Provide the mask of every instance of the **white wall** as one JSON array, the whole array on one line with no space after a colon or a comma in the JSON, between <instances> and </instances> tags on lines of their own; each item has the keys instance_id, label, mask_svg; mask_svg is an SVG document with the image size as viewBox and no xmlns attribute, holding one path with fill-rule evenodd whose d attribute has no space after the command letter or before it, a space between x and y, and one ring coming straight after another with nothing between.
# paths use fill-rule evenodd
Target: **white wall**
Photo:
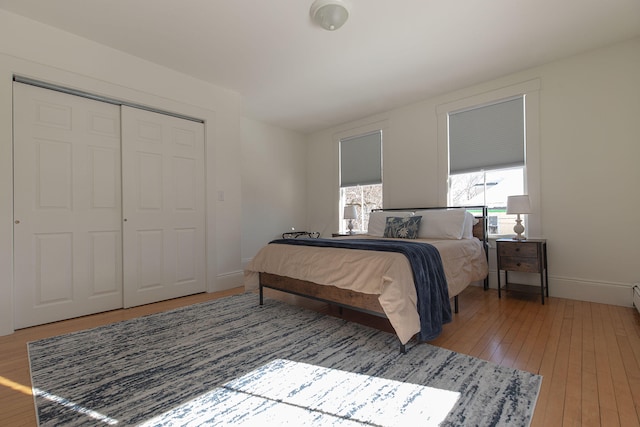
<instances>
[{"instance_id":1,"label":"white wall","mask_svg":"<svg viewBox=\"0 0 640 427\"><path fill-rule=\"evenodd\" d=\"M237 93L220 88L76 36L0 10L0 296L0 335L13 331L12 240L13 221L12 144L12 78L14 74L85 91L99 95L103 95L203 119L205 123L207 182L207 288L212 291L240 285L242 281L240 246L241 194L240 161L240 133L241 99ZM218 191L224 191L224 201L218 201Z\"/></svg>"},{"instance_id":2,"label":"white wall","mask_svg":"<svg viewBox=\"0 0 640 427\"><path fill-rule=\"evenodd\" d=\"M631 305L631 283L640 280L640 222L637 217L640 209L640 37L629 41L569 58L333 128L309 136L308 159L309 227L313 229L331 228L329 232L337 230L337 146L334 136L380 121L385 121L387 129L383 136L383 164L384 198L386 207L442 206L441 193L442 179L438 179L439 162L437 108L442 105L533 80L539 81L539 171L532 171L539 176L539 231L548 241L550 285L550 295L555 296L625 305ZM496 257L492 252L492 266Z\"/></svg>"},{"instance_id":3,"label":"white wall","mask_svg":"<svg viewBox=\"0 0 640 427\"><path fill-rule=\"evenodd\" d=\"M306 159L306 146L304 136L298 133L285 130L250 119L243 119L241 127L242 153L242 258L243 264L250 260L262 246L293 228L299 231L305 231L307 222L306 213L307 206Z\"/></svg>"}]
</instances>

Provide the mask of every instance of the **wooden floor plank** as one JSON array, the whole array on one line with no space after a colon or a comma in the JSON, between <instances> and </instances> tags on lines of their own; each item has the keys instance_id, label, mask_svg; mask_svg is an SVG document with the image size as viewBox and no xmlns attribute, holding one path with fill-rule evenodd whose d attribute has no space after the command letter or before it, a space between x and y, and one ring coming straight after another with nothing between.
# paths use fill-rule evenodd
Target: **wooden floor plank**
<instances>
[{"instance_id":1,"label":"wooden floor plank","mask_svg":"<svg viewBox=\"0 0 640 427\"><path fill-rule=\"evenodd\" d=\"M541 373L543 376L546 369L551 369L551 375L549 383L549 389L545 413L544 424L548 426L553 424L563 419L566 401L565 399L571 339L574 321L573 315L575 303L574 301L568 301L565 307L561 320L555 356L551 367L551 358L545 360L544 365L541 369Z\"/></svg>"},{"instance_id":2,"label":"wooden floor plank","mask_svg":"<svg viewBox=\"0 0 640 427\"><path fill-rule=\"evenodd\" d=\"M604 331L612 331L615 333L605 333L605 338L608 354L609 366L611 374L618 415L621 426L640 427L638 420L629 382L618 343L618 336L625 336L624 329L614 316L610 315L612 310L609 306L603 305L601 307L603 326Z\"/></svg>"},{"instance_id":3,"label":"wooden floor plank","mask_svg":"<svg viewBox=\"0 0 640 427\"><path fill-rule=\"evenodd\" d=\"M470 354L476 357L487 360L491 360L491 358L502 358L502 344L503 340L514 326L516 319L523 309L524 306L522 301L513 300L509 303L502 302L499 311L502 315L496 319L495 327L487 330L480 341L474 347Z\"/></svg>"},{"instance_id":4,"label":"wooden floor plank","mask_svg":"<svg viewBox=\"0 0 640 427\"><path fill-rule=\"evenodd\" d=\"M487 312L480 312L478 321L469 322L467 326L461 328L465 331L461 333L461 329L457 327L455 335L446 341L441 343L436 340L433 344L447 348L456 351L471 355L477 355L490 340L490 337L494 332L496 325L502 322L503 318L496 318L494 311L491 315Z\"/></svg>"},{"instance_id":5,"label":"wooden floor plank","mask_svg":"<svg viewBox=\"0 0 640 427\"><path fill-rule=\"evenodd\" d=\"M603 311L601 303L592 305L592 312L594 331L594 346L595 352L596 372L598 383L598 397L600 412L600 421L602 425L614 427L620 425L620 421L618 415L618 411L610 366L608 349L607 348L605 328L607 324L603 322Z\"/></svg>"},{"instance_id":6,"label":"wooden floor plank","mask_svg":"<svg viewBox=\"0 0 640 427\"><path fill-rule=\"evenodd\" d=\"M536 347L536 342L541 332L545 318L549 312L549 309L540 305L536 310L536 315L533 321L526 337L524 337L524 342L516 358L512 367L522 370L527 370L527 364Z\"/></svg>"},{"instance_id":7,"label":"wooden floor plank","mask_svg":"<svg viewBox=\"0 0 640 427\"><path fill-rule=\"evenodd\" d=\"M622 327L621 335L619 335L617 340L620 350L626 375L630 386L632 397L637 414L640 414L640 331L637 327L640 323L640 315L635 309L622 310L616 309L612 310L612 316L617 317Z\"/></svg>"},{"instance_id":8,"label":"wooden floor plank","mask_svg":"<svg viewBox=\"0 0 640 427\"><path fill-rule=\"evenodd\" d=\"M521 313L519 320L520 324L518 328L513 328L513 336L505 339L505 344L508 344L503 357L498 363L503 366L512 367L514 366L523 347L529 336L537 332L535 321L539 311L535 309L528 310L524 309ZM528 303L527 308L532 308ZM543 307L541 303L538 307L539 308Z\"/></svg>"},{"instance_id":9,"label":"wooden floor plank","mask_svg":"<svg viewBox=\"0 0 640 427\"><path fill-rule=\"evenodd\" d=\"M583 303L579 301L574 301L573 306L573 315L571 335L568 337L569 343L569 353L568 358L564 399L565 403L563 417L563 426L580 425L582 421L581 414L582 388L582 372L583 328Z\"/></svg>"},{"instance_id":10,"label":"wooden floor plank","mask_svg":"<svg viewBox=\"0 0 640 427\"><path fill-rule=\"evenodd\" d=\"M471 354L471 350L477 342L478 337L491 327L491 324L495 321L493 313L496 308L498 303L497 299L489 297L493 294L485 292L482 297L477 299L475 304L463 295L459 296L461 308L460 312L454 315L454 319L451 325L445 325L445 333L432 342L433 344L466 354ZM465 332L460 333L461 330Z\"/></svg>"},{"instance_id":11,"label":"wooden floor plank","mask_svg":"<svg viewBox=\"0 0 640 427\"><path fill-rule=\"evenodd\" d=\"M542 351L541 357L537 371L543 378L541 389L532 423L532 427L543 426L547 426L546 414L551 392L551 386L553 379L554 366L558 349L566 300L558 299L556 309L553 317L550 321L548 332L538 338L545 338L543 343L541 339L541 348L537 350L537 353Z\"/></svg>"},{"instance_id":12,"label":"wooden floor plank","mask_svg":"<svg viewBox=\"0 0 640 427\"><path fill-rule=\"evenodd\" d=\"M592 311L593 304L586 303L583 312L583 331L582 354L582 410L581 417L585 426L600 426L600 411L598 387L596 362L595 351L595 340Z\"/></svg>"},{"instance_id":13,"label":"wooden floor plank","mask_svg":"<svg viewBox=\"0 0 640 427\"><path fill-rule=\"evenodd\" d=\"M563 306L561 304L563 300L557 299L550 299L545 305L545 314L542 325L539 332L534 345L528 359L524 370L536 373L540 373L540 369L545 352L550 336L552 330L552 326L556 320L558 313Z\"/></svg>"}]
</instances>

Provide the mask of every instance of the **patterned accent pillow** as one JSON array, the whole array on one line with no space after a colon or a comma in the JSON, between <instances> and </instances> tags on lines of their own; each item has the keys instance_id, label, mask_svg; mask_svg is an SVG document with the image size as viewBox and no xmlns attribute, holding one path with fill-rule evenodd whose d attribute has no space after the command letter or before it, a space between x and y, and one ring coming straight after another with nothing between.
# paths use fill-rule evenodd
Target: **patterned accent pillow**
<instances>
[{"instance_id":1,"label":"patterned accent pillow","mask_svg":"<svg viewBox=\"0 0 640 427\"><path fill-rule=\"evenodd\" d=\"M422 216L412 216L410 217L387 217L384 233L384 237L393 238L397 238L416 239L418 236L418 232Z\"/></svg>"}]
</instances>

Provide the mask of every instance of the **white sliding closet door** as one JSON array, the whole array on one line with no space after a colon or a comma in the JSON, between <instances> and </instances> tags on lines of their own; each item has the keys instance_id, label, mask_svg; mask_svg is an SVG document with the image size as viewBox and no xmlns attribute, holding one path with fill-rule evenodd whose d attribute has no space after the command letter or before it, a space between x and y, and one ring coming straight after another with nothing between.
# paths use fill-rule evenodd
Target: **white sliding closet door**
<instances>
[{"instance_id":1,"label":"white sliding closet door","mask_svg":"<svg viewBox=\"0 0 640 427\"><path fill-rule=\"evenodd\" d=\"M14 82L14 281L15 327L20 328L122 307L121 175L120 166L120 106L113 105Z\"/></svg>"},{"instance_id":2,"label":"white sliding closet door","mask_svg":"<svg viewBox=\"0 0 640 427\"><path fill-rule=\"evenodd\" d=\"M124 307L129 307L205 291L205 225L204 124L133 108L122 106L123 228Z\"/></svg>"}]
</instances>

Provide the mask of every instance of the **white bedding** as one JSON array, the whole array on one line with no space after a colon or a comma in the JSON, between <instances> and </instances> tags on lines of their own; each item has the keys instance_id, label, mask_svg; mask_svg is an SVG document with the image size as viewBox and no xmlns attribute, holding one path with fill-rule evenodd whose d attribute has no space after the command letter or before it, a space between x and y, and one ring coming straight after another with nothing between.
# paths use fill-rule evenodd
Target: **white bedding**
<instances>
[{"instance_id":1,"label":"white bedding","mask_svg":"<svg viewBox=\"0 0 640 427\"><path fill-rule=\"evenodd\" d=\"M245 289L257 289L259 285L259 271L308 281L323 285L330 285L363 293L378 294L380 304L402 343L406 344L421 328L416 306L417 297L410 265L406 257L401 253L277 244L270 244L263 247L245 268ZM484 279L489 271L482 244L479 239L470 239L448 240L416 239L410 241L430 243L437 248L441 256L451 298L457 295L472 282ZM378 239L381 238L358 234L357 239L367 238Z\"/></svg>"}]
</instances>

